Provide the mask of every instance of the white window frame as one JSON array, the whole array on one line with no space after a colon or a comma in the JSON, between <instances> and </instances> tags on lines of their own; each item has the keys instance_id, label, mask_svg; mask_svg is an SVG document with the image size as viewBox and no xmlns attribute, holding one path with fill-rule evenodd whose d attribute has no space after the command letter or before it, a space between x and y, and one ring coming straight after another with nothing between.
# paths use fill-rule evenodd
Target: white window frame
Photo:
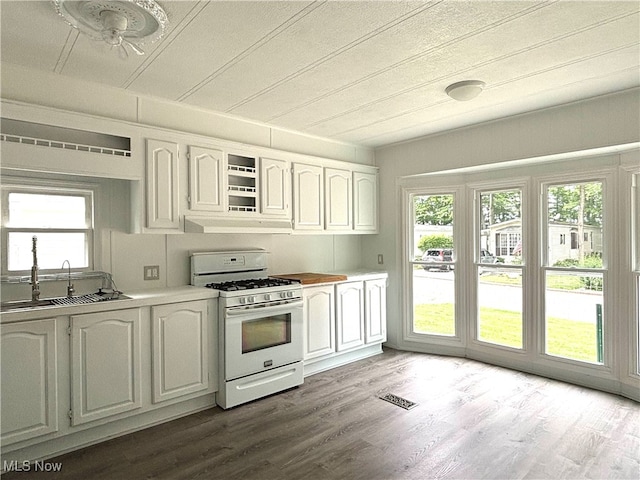
<instances>
[{"instance_id":1,"label":"white window frame","mask_svg":"<svg viewBox=\"0 0 640 480\"><path fill-rule=\"evenodd\" d=\"M620 220L629 227L625 237L629 239L631 246L630 257L626 260L621 258L622 262L630 267L631 272L629 278L630 298L632 298L631 308L628 314L631 319L628 344L627 346L629 354L628 376L636 381L640 381L640 165L633 168L621 168L620 174L621 178L620 187L625 189L627 194L623 201L622 214L626 216Z\"/></svg>"},{"instance_id":2,"label":"white window frame","mask_svg":"<svg viewBox=\"0 0 640 480\"><path fill-rule=\"evenodd\" d=\"M617 215L616 200L615 196L616 174L615 168L591 169L583 173L562 173L546 176L540 176L536 178L537 191L539 192L539 253L540 257L538 286L540 290L539 301L540 323L538 333L538 354L543 362L558 363L563 363L581 368L583 367L604 373L610 374L614 363L615 347L615 330L613 321L616 284L616 275L611 274L612 269L610 251L611 247L614 243L614 233L608 225L617 223L614 219ZM552 271L576 273L601 273L603 277L603 349L603 363L599 364L551 355L546 353L546 279L547 273ZM549 223L547 203L549 186L584 183L601 182L603 191L602 199L603 203L603 209L602 268L568 267L554 267L548 264L549 244L549 238L548 227Z\"/></svg>"},{"instance_id":3,"label":"white window frame","mask_svg":"<svg viewBox=\"0 0 640 480\"><path fill-rule=\"evenodd\" d=\"M454 296L454 312L455 334L451 336L413 332L413 265L418 264L413 258L414 240L413 226L409 220L413 218L413 198L417 196L430 195L453 195L454 199L453 215L454 219L453 230L454 238L465 238L467 230L463 216L460 221L457 216L465 202L466 194L464 187L454 183L444 186L428 186L413 188L411 179L402 189L403 207L402 218L403 226L402 231L404 236L402 253L403 285L403 307L404 311L403 334L403 340L409 342L426 343L450 347L465 347L467 340L467 331L466 326L467 306L466 299L461 293L460 284L465 277L465 270L462 266L467 258L467 242L454 242L455 257Z\"/></svg>"},{"instance_id":4,"label":"white window frame","mask_svg":"<svg viewBox=\"0 0 640 480\"><path fill-rule=\"evenodd\" d=\"M469 183L466 187L470 190L469 198L473 198L472 218L473 232L470 236L473 243L470 247L472 251L473 268L467 286L469 294L470 315L468 324L469 346L479 351L489 352L498 350L506 354L514 354L518 357L527 356L531 354L533 346L532 341L534 337L533 323L534 313L529 306L530 286L535 284L530 277L532 269L527 268L529 264L533 264L532 254L535 250L535 240L531 238L529 207L531 202L529 193L531 181L529 177L515 177L502 180ZM480 194L488 192L508 191L518 189L521 193L521 241L523 245L522 265L501 265L501 268L517 270L521 271L522 277L522 348L516 348L484 341L479 338L479 303L477 279L479 267L490 269L492 265L484 265L480 263L479 253L481 245L480 234L481 216L480 209ZM495 257L500 256L494 251Z\"/></svg>"},{"instance_id":5,"label":"white window frame","mask_svg":"<svg viewBox=\"0 0 640 480\"><path fill-rule=\"evenodd\" d=\"M29 178L4 178L1 187L2 215L1 251L2 261L2 275L17 276L29 274L31 270L8 270L8 235L12 232L56 233L81 232L85 234L87 258L87 266L83 267L71 266L72 271L80 272L93 270L95 261L95 244L94 240L95 220L95 210L96 186L91 184L51 181L47 181ZM11 227L7 225L9 220L9 205L8 198L11 193L25 193L49 195L65 195L85 198L85 228L51 228ZM59 268L53 268L49 269L39 268L39 272L46 273L59 272L63 270L61 265Z\"/></svg>"}]
</instances>

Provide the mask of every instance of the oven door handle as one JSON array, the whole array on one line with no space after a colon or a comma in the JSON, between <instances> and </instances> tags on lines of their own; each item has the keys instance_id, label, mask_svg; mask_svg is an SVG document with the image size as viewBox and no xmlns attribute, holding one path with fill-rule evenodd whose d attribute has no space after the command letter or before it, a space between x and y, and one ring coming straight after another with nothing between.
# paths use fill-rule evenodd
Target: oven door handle
<instances>
[{"instance_id":1,"label":"oven door handle","mask_svg":"<svg viewBox=\"0 0 640 480\"><path fill-rule=\"evenodd\" d=\"M273 305L264 304L266 305L233 307L227 308L225 312L225 316L230 317L244 316L256 313L263 314L268 314L287 313L294 309L302 309L302 300L298 301L294 301L283 304Z\"/></svg>"}]
</instances>

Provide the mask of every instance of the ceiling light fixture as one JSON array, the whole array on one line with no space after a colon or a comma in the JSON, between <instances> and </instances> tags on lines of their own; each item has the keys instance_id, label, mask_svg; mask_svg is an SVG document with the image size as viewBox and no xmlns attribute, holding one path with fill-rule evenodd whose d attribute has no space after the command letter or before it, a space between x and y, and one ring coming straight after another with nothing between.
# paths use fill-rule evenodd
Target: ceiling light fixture
<instances>
[{"instance_id":1,"label":"ceiling light fixture","mask_svg":"<svg viewBox=\"0 0 640 480\"><path fill-rule=\"evenodd\" d=\"M448 86L445 90L446 94L453 99L460 101L467 101L476 98L483 90L485 86L484 82L477 80L467 80L465 81L457 82Z\"/></svg>"},{"instance_id":2,"label":"ceiling light fixture","mask_svg":"<svg viewBox=\"0 0 640 480\"><path fill-rule=\"evenodd\" d=\"M89 0L85 1L69 0L52 0L57 13L71 26L95 40L104 42L117 50L119 55L125 59L128 55L127 46L138 55L144 55L144 50L140 47L146 43L153 43L162 37L168 24L168 19L163 9L153 0Z\"/></svg>"}]
</instances>

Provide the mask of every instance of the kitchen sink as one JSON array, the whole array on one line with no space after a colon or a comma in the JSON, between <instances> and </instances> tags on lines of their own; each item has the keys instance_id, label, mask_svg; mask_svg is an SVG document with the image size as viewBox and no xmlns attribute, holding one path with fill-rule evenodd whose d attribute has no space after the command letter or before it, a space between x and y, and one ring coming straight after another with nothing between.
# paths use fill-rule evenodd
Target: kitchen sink
<instances>
[{"instance_id":1,"label":"kitchen sink","mask_svg":"<svg viewBox=\"0 0 640 480\"><path fill-rule=\"evenodd\" d=\"M9 301L0 303L0 311L6 311L15 310L29 308L35 308L56 305L53 303L53 299L45 299L41 300L37 300L35 301L29 300Z\"/></svg>"},{"instance_id":2,"label":"kitchen sink","mask_svg":"<svg viewBox=\"0 0 640 480\"><path fill-rule=\"evenodd\" d=\"M129 299L131 298L122 294L106 294L100 291L99 293L82 295L71 297L63 297L35 300L23 300L2 302L0 305L0 311L4 312L34 308L58 306L66 306L90 304L99 302Z\"/></svg>"}]
</instances>

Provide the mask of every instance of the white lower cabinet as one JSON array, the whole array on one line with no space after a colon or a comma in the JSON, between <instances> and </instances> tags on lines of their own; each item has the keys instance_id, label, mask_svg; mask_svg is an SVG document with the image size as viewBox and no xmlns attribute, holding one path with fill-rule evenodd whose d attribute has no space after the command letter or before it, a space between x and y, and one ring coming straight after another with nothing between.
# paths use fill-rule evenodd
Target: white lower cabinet
<instances>
[{"instance_id":1,"label":"white lower cabinet","mask_svg":"<svg viewBox=\"0 0 640 480\"><path fill-rule=\"evenodd\" d=\"M303 289L304 343L304 360L307 360L323 356L335 352L335 292L333 283L328 285L310 286Z\"/></svg>"},{"instance_id":2,"label":"white lower cabinet","mask_svg":"<svg viewBox=\"0 0 640 480\"><path fill-rule=\"evenodd\" d=\"M365 343L368 344L379 342L384 342L387 340L386 329L386 278L367 280L364 282L365 296Z\"/></svg>"},{"instance_id":3,"label":"white lower cabinet","mask_svg":"<svg viewBox=\"0 0 640 480\"><path fill-rule=\"evenodd\" d=\"M151 307L152 335L152 402L156 403L209 389L209 325L207 301L198 301L156 306Z\"/></svg>"},{"instance_id":4,"label":"white lower cabinet","mask_svg":"<svg viewBox=\"0 0 640 480\"><path fill-rule=\"evenodd\" d=\"M336 285L336 309L337 351L339 352L363 345L364 343L364 283L360 281L358 282L352 282L340 283Z\"/></svg>"},{"instance_id":5,"label":"white lower cabinet","mask_svg":"<svg viewBox=\"0 0 640 480\"><path fill-rule=\"evenodd\" d=\"M307 376L374 355L382 352L382 343L386 341L386 273L374 273L353 275L354 279L350 281L318 285L303 286L304 314L304 372Z\"/></svg>"},{"instance_id":6,"label":"white lower cabinet","mask_svg":"<svg viewBox=\"0 0 640 480\"><path fill-rule=\"evenodd\" d=\"M2 314L1 337L1 436L3 459L31 460L54 456L66 451L202 410L214 406L217 387L217 303L207 292L203 297L170 303L171 296L157 296L158 300L139 307L61 315L49 319L44 311L36 312L43 317L30 320L11 320L12 313ZM84 306L73 307L81 312Z\"/></svg>"},{"instance_id":7,"label":"white lower cabinet","mask_svg":"<svg viewBox=\"0 0 640 480\"><path fill-rule=\"evenodd\" d=\"M58 431L57 367L56 320L52 318L2 325L1 330L1 393L0 397L1 411L1 442L4 446Z\"/></svg>"},{"instance_id":8,"label":"white lower cabinet","mask_svg":"<svg viewBox=\"0 0 640 480\"><path fill-rule=\"evenodd\" d=\"M141 352L140 309L130 309L71 316L71 417L72 425L77 425L137 409L142 406L141 395Z\"/></svg>"}]
</instances>

